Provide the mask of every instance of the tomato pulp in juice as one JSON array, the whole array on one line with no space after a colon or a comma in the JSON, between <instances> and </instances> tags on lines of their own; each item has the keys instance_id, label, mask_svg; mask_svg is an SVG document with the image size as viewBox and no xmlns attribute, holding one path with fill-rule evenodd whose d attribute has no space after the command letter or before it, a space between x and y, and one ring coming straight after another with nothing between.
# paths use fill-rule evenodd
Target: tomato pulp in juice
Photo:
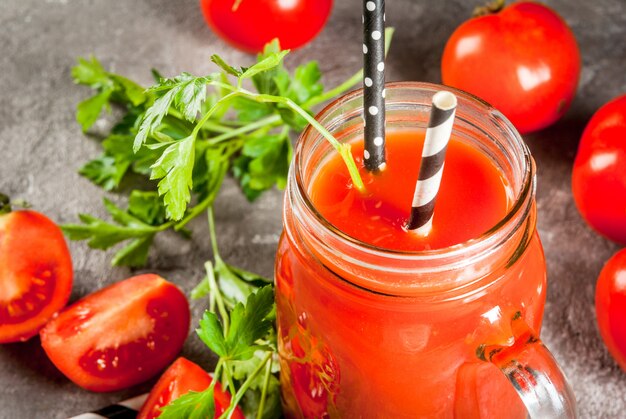
<instances>
[{"instance_id":1,"label":"tomato pulp in juice","mask_svg":"<svg viewBox=\"0 0 626 419\"><path fill-rule=\"evenodd\" d=\"M463 299L397 297L364 290L358 276L344 276L320 261L315 251L307 252L305 242L295 234L282 235L277 257L276 274L281 377L285 409L288 417L329 417L524 418L525 412L517 396L502 374L494 366L479 359L476 354L481 345L510 345L515 328L511 321L521 309L524 320L535 330L539 330L545 297L545 266L542 249L536 234L517 262L504 271L479 273L481 279L494 275L492 286ZM385 249L418 251L446 247L479 237L504 218L513 200L509 186L501 172L488 157L475 147L453 138L449 145L431 233L424 238L406 230L424 137L421 131L391 131L387 137L387 166L381 174L361 173L368 191L364 195L354 189L344 164L337 154L321 162L309 185L309 198L319 213L334 227L359 240ZM286 212L284 229L295 232L296 221ZM362 156L362 146L354 142L353 155ZM462 275L475 275L471 265Z\"/></svg>"}]
</instances>

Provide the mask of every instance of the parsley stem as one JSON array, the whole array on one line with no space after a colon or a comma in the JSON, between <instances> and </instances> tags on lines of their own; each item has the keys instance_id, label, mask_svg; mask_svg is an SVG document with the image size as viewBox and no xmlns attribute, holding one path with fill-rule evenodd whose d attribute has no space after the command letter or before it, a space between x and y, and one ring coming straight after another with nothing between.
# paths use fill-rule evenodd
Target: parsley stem
<instances>
[{"instance_id":1,"label":"parsley stem","mask_svg":"<svg viewBox=\"0 0 626 419\"><path fill-rule=\"evenodd\" d=\"M263 127L274 124L281 120L281 116L276 114L259 120L236 129L232 129L227 132L213 138L211 138L207 141L212 145L214 145L218 143L223 141L257 129Z\"/></svg>"},{"instance_id":2,"label":"parsley stem","mask_svg":"<svg viewBox=\"0 0 626 419\"><path fill-rule=\"evenodd\" d=\"M232 99L237 96L242 95L238 91L234 91L219 99L207 112L198 123L194 128L191 134L195 139L199 131L215 112L219 107L221 105Z\"/></svg>"},{"instance_id":3,"label":"parsley stem","mask_svg":"<svg viewBox=\"0 0 626 419\"><path fill-rule=\"evenodd\" d=\"M217 285L213 268L211 261L205 263L205 269L207 273L207 278L210 284L211 298L215 298L223 325L224 335L227 336L229 329L229 320L228 313L225 307L221 292Z\"/></svg>"},{"instance_id":4,"label":"parsley stem","mask_svg":"<svg viewBox=\"0 0 626 419\"><path fill-rule=\"evenodd\" d=\"M252 384L254 380L264 368L272 356L272 352L268 352L265 356L260 363L256 368L247 378L233 397L231 403L229 407L218 419L225 419L230 418L235 409L244 395Z\"/></svg>"},{"instance_id":5,"label":"parsley stem","mask_svg":"<svg viewBox=\"0 0 626 419\"><path fill-rule=\"evenodd\" d=\"M207 214L209 226L210 237L212 248L213 254L216 259L222 259L219 253L216 235L214 217L213 211L213 207L209 206L207 209Z\"/></svg>"},{"instance_id":6,"label":"parsley stem","mask_svg":"<svg viewBox=\"0 0 626 419\"><path fill-rule=\"evenodd\" d=\"M227 336L229 329L229 319L228 312L225 307L221 292L217 284L215 277L214 270L211 265L211 261L204 264L207 274L207 278L210 284L211 294L211 298L215 298L223 325L224 335ZM207 215L209 226L210 236L213 254L216 264L223 263L219 253L216 236L214 219L212 206L209 206L207 210Z\"/></svg>"},{"instance_id":7,"label":"parsley stem","mask_svg":"<svg viewBox=\"0 0 626 419\"><path fill-rule=\"evenodd\" d=\"M223 133L227 133L233 130L233 128L211 121L206 121L203 127L211 131L216 132Z\"/></svg>"},{"instance_id":8,"label":"parsley stem","mask_svg":"<svg viewBox=\"0 0 626 419\"><path fill-rule=\"evenodd\" d=\"M265 407L265 403L267 398L267 394L273 361L273 358L270 358L266 365L266 367L263 384L262 392L260 400L257 414L256 419L262 419Z\"/></svg>"},{"instance_id":9,"label":"parsley stem","mask_svg":"<svg viewBox=\"0 0 626 419\"><path fill-rule=\"evenodd\" d=\"M302 116L314 128L325 138L329 141L334 148L339 152L346 165L353 183L356 188L361 192L365 192L365 187L351 152L351 147L349 143L343 144L341 143L324 127L313 117L307 112L290 99L280 97L281 101Z\"/></svg>"},{"instance_id":10,"label":"parsley stem","mask_svg":"<svg viewBox=\"0 0 626 419\"><path fill-rule=\"evenodd\" d=\"M214 403L214 390L218 381L219 381L219 376L222 372L222 371L224 364L224 360L220 358L217 363L213 374L213 379L211 382L209 387L205 390L204 389L205 394L209 394L213 393L213 400L211 400L207 403Z\"/></svg>"},{"instance_id":11,"label":"parsley stem","mask_svg":"<svg viewBox=\"0 0 626 419\"><path fill-rule=\"evenodd\" d=\"M214 371L213 373L214 379L211 384L209 388L210 389L211 387L215 387L215 383L219 380L219 376L224 365L224 360L221 358L219 358Z\"/></svg>"},{"instance_id":12,"label":"parsley stem","mask_svg":"<svg viewBox=\"0 0 626 419\"><path fill-rule=\"evenodd\" d=\"M179 232L183 227L207 209L211 205L214 200L214 194L212 194L206 198L202 201L193 207L191 209L187 215L181 220L175 224L174 229Z\"/></svg>"},{"instance_id":13,"label":"parsley stem","mask_svg":"<svg viewBox=\"0 0 626 419\"><path fill-rule=\"evenodd\" d=\"M231 394L235 394L237 390L236 389L232 376L231 370L228 368L224 368L223 372L223 376L224 376L230 392Z\"/></svg>"}]
</instances>

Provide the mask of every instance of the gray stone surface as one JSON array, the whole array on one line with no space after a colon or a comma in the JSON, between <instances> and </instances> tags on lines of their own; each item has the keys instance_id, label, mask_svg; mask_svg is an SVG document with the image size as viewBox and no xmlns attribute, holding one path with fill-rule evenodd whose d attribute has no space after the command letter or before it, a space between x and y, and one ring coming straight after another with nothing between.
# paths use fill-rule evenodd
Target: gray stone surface
<instances>
[{"instance_id":1,"label":"gray stone surface","mask_svg":"<svg viewBox=\"0 0 626 419\"><path fill-rule=\"evenodd\" d=\"M76 174L76 168L99 151L98 143L83 136L74 120L74 107L89 91L73 84L68 73L77 56L95 55L109 68L148 84L152 66L169 76L187 70L198 74L210 71L209 55L216 52L243 65L251 59L220 42L205 26L195 0L184 1L162 0L0 0L0 190L25 199L60 223L74 221L78 211L103 215L101 190ZM570 194L570 172L580 134L587 120L599 106L626 90L626 2L622 0L549 0L572 27L581 45L584 67L577 97L566 117L550 129L526 137L539 167L539 227L548 260L549 286L543 335L572 382L583 418L626 418L626 376L607 353L597 332L593 307L595 282L602 265L619 248L595 234L581 221ZM148 390L151 382L119 393L95 394L79 389L61 375L47 359L36 338L26 343L0 346L0 418L63 418ZM448 35L469 15L476 1L389 0L387 21L398 29L388 64L389 80L420 80L438 82L440 56ZM280 229L281 192L273 191L254 204L253 210L230 181L218 200L216 212L223 256L233 263L271 276L275 247ZM319 60L329 86L351 75L360 66L360 0L337 0L329 25L313 44L291 55L290 66L309 59ZM190 243L173 236L161 237L151 256L149 269L160 273L188 290L202 277L202 264L210 255L204 221L192 224L195 235ZM129 270L109 267L111 255L88 249L84 243L70 243L76 272L72 300L129 275ZM196 339L189 339L183 354L208 367L214 362ZM196 319L203 306L199 303L193 305Z\"/></svg>"}]
</instances>

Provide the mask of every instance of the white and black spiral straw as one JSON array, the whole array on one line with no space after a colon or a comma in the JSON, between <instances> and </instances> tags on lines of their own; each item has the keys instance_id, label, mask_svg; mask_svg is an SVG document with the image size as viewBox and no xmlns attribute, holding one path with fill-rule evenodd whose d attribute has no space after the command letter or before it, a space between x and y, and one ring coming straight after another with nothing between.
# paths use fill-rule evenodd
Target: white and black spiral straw
<instances>
[{"instance_id":1,"label":"white and black spiral straw","mask_svg":"<svg viewBox=\"0 0 626 419\"><path fill-rule=\"evenodd\" d=\"M114 404L92 412L81 414L68 419L136 419L138 413L149 394L144 394L115 404Z\"/></svg>"},{"instance_id":2,"label":"white and black spiral straw","mask_svg":"<svg viewBox=\"0 0 626 419\"><path fill-rule=\"evenodd\" d=\"M385 25L385 0L363 0L363 27L364 31L363 42L364 66L364 119L365 123L364 132L364 161L366 169L370 171L383 170L386 161L385 150Z\"/></svg>"},{"instance_id":3,"label":"white and black spiral straw","mask_svg":"<svg viewBox=\"0 0 626 419\"><path fill-rule=\"evenodd\" d=\"M452 131L457 103L456 96L449 91L439 91L433 96L430 116L422 153L420 168L413 199L411 213L407 229L416 231L419 235L426 236L431 230L435 204L443 173L447 147Z\"/></svg>"}]
</instances>

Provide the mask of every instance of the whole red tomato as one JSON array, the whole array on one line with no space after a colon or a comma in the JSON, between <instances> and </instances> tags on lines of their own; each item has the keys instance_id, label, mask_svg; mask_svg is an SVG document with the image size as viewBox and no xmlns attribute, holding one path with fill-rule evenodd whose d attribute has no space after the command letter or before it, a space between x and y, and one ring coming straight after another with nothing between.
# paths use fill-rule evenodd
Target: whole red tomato
<instances>
[{"instance_id":1,"label":"whole red tomato","mask_svg":"<svg viewBox=\"0 0 626 419\"><path fill-rule=\"evenodd\" d=\"M582 216L596 231L610 239L622 244L626 244L626 94L609 102L599 109L593 116L587 125L583 133L574 165L572 179L573 195L577 206Z\"/></svg>"},{"instance_id":2,"label":"whole red tomato","mask_svg":"<svg viewBox=\"0 0 626 419\"><path fill-rule=\"evenodd\" d=\"M626 248L615 254L606 264L602 270L597 282L595 299L597 320L601 335L609 351L622 369L626 371L626 256Z\"/></svg>"},{"instance_id":3,"label":"whole red tomato","mask_svg":"<svg viewBox=\"0 0 626 419\"><path fill-rule=\"evenodd\" d=\"M322 29L330 14L332 7L332 0L200 0L201 9L208 24L219 36L232 45L242 50L253 53L262 51L265 44L277 37L283 49L292 49L300 47L314 38Z\"/></svg>"},{"instance_id":4,"label":"whole red tomato","mask_svg":"<svg viewBox=\"0 0 626 419\"><path fill-rule=\"evenodd\" d=\"M51 317L65 306L70 296L72 285L72 261L62 233L58 226L42 214L33 211L23 210L0 215L0 343L24 341L35 335Z\"/></svg>"},{"instance_id":5,"label":"whole red tomato","mask_svg":"<svg viewBox=\"0 0 626 419\"><path fill-rule=\"evenodd\" d=\"M462 89L483 99L502 112L522 134L545 128L560 118L569 107L577 87L581 65L578 45L570 29L560 16L546 6L537 3L521 1L513 4L496 13L470 19L457 28L446 44L442 60L442 79L444 84Z\"/></svg>"},{"instance_id":6,"label":"whole red tomato","mask_svg":"<svg viewBox=\"0 0 626 419\"><path fill-rule=\"evenodd\" d=\"M66 376L81 387L94 391L113 391L123 389L147 380L159 372L173 360L181 349L188 334L190 319L189 305L183 293L175 286L157 275L146 274L133 277L107 287L85 297L69 307L49 322L40 332L42 346L50 359Z\"/></svg>"},{"instance_id":7,"label":"whole red tomato","mask_svg":"<svg viewBox=\"0 0 626 419\"><path fill-rule=\"evenodd\" d=\"M151 391L138 414L136 419L155 419L159 417L162 408L183 395L191 391L198 392L202 391L208 388L213 380L209 374L196 364L182 357L180 357L166 370ZM214 391L215 409L215 418L219 418L224 413L231 403L231 396L223 390L220 384L216 383ZM232 413L231 418L238 419L243 419L244 415L238 406Z\"/></svg>"}]
</instances>

